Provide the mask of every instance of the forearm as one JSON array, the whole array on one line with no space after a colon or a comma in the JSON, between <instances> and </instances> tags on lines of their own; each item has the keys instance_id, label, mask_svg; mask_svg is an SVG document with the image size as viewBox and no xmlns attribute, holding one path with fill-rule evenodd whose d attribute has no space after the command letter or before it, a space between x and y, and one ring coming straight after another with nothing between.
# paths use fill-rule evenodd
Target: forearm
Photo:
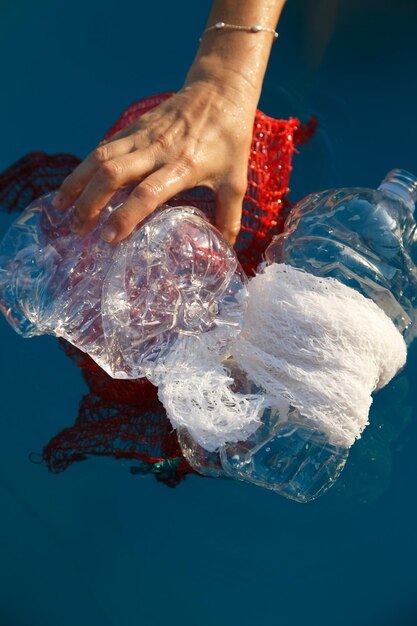
<instances>
[{"instance_id":1,"label":"forearm","mask_svg":"<svg viewBox=\"0 0 417 626\"><path fill-rule=\"evenodd\" d=\"M122 206L112 213L100 234L107 243L118 243L128 236L147 215L186 189L202 186L212 189L216 196L215 222L217 227L233 245L241 227L242 203L247 187L247 168L252 136L253 121L274 36L271 32L233 31L225 28L204 33L200 47L182 89L95 149L64 182L54 201L54 206L64 211L75 205L71 228L82 236L91 231L100 213L118 189L133 184L134 188ZM208 22L207 28L219 22L247 27L257 25L274 30L285 0L215 0Z\"/></svg>"},{"instance_id":2,"label":"forearm","mask_svg":"<svg viewBox=\"0 0 417 626\"><path fill-rule=\"evenodd\" d=\"M185 84L201 79L216 82L222 82L231 90L244 91L247 96L257 102L261 93L262 84L274 38L271 33L262 31L254 33L224 29L208 31L203 37L197 54L188 74ZM207 28L219 22L245 26L251 26L257 24L267 28L275 29L277 25L285 0L215 0L207 24Z\"/></svg>"}]
</instances>

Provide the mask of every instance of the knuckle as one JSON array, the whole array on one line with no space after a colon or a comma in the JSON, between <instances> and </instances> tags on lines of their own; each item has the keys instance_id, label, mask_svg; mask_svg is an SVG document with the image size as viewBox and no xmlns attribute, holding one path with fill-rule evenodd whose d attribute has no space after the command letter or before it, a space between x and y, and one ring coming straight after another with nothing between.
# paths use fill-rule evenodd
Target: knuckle
<instances>
[{"instance_id":1,"label":"knuckle","mask_svg":"<svg viewBox=\"0 0 417 626\"><path fill-rule=\"evenodd\" d=\"M99 146L93 150L89 156L90 160L91 160L96 164L100 164L106 161L111 158L111 150L108 144L104 144Z\"/></svg>"},{"instance_id":2,"label":"knuckle","mask_svg":"<svg viewBox=\"0 0 417 626\"><path fill-rule=\"evenodd\" d=\"M165 152L165 151L169 150L171 146L171 142L169 138L164 134L161 134L156 137L153 141L154 147Z\"/></svg>"},{"instance_id":3,"label":"knuckle","mask_svg":"<svg viewBox=\"0 0 417 626\"><path fill-rule=\"evenodd\" d=\"M101 164L99 169L98 174L101 180L112 183L116 183L120 180L122 173L122 168L119 162L115 160L110 160Z\"/></svg>"},{"instance_id":4,"label":"knuckle","mask_svg":"<svg viewBox=\"0 0 417 626\"><path fill-rule=\"evenodd\" d=\"M137 200L141 202L151 202L155 200L158 196L162 190L162 184L155 182L157 181L151 182L144 181L138 186L134 189L131 195Z\"/></svg>"},{"instance_id":5,"label":"knuckle","mask_svg":"<svg viewBox=\"0 0 417 626\"><path fill-rule=\"evenodd\" d=\"M149 142L148 135L145 128L142 129L142 127L138 127L135 131L133 135L133 147L136 149L141 149L145 146L147 146Z\"/></svg>"},{"instance_id":6,"label":"knuckle","mask_svg":"<svg viewBox=\"0 0 417 626\"><path fill-rule=\"evenodd\" d=\"M195 159L194 155L190 152L186 152L181 155L181 156L178 162L178 167L181 172L186 173L187 173L195 168Z\"/></svg>"},{"instance_id":7,"label":"knuckle","mask_svg":"<svg viewBox=\"0 0 417 626\"><path fill-rule=\"evenodd\" d=\"M190 180L196 178L191 174L193 174L191 170L188 166L183 163L178 162L175 166L171 168L167 175L167 181L173 181L178 180L183 181Z\"/></svg>"}]
</instances>

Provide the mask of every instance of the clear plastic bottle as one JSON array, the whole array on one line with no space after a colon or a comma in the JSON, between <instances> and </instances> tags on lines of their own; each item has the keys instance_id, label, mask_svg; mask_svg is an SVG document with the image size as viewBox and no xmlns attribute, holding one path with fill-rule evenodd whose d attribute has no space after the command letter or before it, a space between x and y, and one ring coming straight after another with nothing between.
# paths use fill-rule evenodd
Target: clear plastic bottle
<instances>
[{"instance_id":1,"label":"clear plastic bottle","mask_svg":"<svg viewBox=\"0 0 417 626\"><path fill-rule=\"evenodd\" d=\"M187 382L189 360L198 363L209 354L215 359L206 363L209 369L223 361L234 383L231 391L257 399L267 395L264 389L256 385L239 365L236 346L240 339L248 300L247 281L233 251L198 210L188 207L162 207L116 249L101 242L99 232L102 221L126 199L127 189L116 193L93 232L81 239L69 231L69 213L62 214L53 208L49 194L30 205L12 226L0 245L0 309L16 331L26 337L46 333L62 336L92 356L111 376L122 378L146 376L162 387L176 366ZM292 209L282 234L275 237L266 251L264 266L282 264L299 268L317 277L333 278L374 301L394 323L408 345L414 337L417 290L417 228L413 213L417 195L417 178L406 172L394 169L376 190L356 188L326 191L310 195ZM301 502L311 501L333 484L343 468L350 448L335 444L328 434L314 426L295 406L289 405L284 419L277 408L264 408L260 426L241 442L221 444L218 452L208 452L190 434L190 418L196 404L181 405L183 421L173 420L185 456L196 470L207 476L222 476L254 483ZM223 419L229 400L216 389L218 414ZM212 396L202 391L203 405L212 412ZM189 399L195 400L194 378L190 378ZM235 438L225 436L222 441L236 441L244 431L239 430ZM178 386L182 398L184 387Z\"/></svg>"},{"instance_id":2,"label":"clear plastic bottle","mask_svg":"<svg viewBox=\"0 0 417 626\"><path fill-rule=\"evenodd\" d=\"M408 345L414 337L417 296L417 226L413 214L417 197L417 178L404 170L392 170L376 190L356 188L323 191L308 196L292 209L286 221L283 233L275 237L265 253L266 264L283 263L305 270L318 277L333 277L374 301L394 323ZM294 407L285 422L280 422L278 412L270 409L264 412L261 427L244 442L224 445L218 453L209 453L193 441L185 430L179 432L180 443L187 459L199 473L211 476L225 476L260 485L302 503L315 499L332 485L344 467L349 452L348 448L331 444L326 434L310 427ZM237 363L230 359L228 364L235 382L235 390L244 393L263 393L245 375Z\"/></svg>"}]
</instances>

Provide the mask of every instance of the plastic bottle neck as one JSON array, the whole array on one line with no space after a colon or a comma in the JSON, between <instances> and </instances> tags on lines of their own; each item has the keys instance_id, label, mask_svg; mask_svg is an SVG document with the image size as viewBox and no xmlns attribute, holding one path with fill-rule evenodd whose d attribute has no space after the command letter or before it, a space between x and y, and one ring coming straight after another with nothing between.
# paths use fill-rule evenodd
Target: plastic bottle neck
<instances>
[{"instance_id":1,"label":"plastic bottle neck","mask_svg":"<svg viewBox=\"0 0 417 626\"><path fill-rule=\"evenodd\" d=\"M394 169L388 173L378 189L390 194L392 194L402 199L412 213L415 211L415 205L417 201L417 177L407 171L399 169Z\"/></svg>"}]
</instances>

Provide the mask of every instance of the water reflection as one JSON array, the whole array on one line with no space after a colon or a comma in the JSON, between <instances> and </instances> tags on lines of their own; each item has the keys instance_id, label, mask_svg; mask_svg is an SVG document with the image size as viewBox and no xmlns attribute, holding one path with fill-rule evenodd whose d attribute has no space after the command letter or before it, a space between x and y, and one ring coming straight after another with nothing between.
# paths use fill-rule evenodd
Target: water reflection
<instances>
[{"instance_id":1,"label":"water reflection","mask_svg":"<svg viewBox=\"0 0 417 626\"><path fill-rule=\"evenodd\" d=\"M107 456L123 461L133 475L153 474L157 480L171 487L176 487L188 473L194 473L182 455L177 438L156 395L156 389L151 386L141 389L141 381L111 381L111 386L106 386L107 375L100 371L99 377L85 366L91 360L70 346L66 346L67 352L82 368L91 391L81 399L79 413L74 423L55 435L45 447L41 455L32 458L37 463L40 457L52 473L59 473L69 468L73 463L97 456ZM417 350L410 350L409 360L405 369L386 387L373 396L373 402L370 413L370 424L363 433L361 439L353 445L345 468L333 488L321 498L338 507L375 502L389 489L396 454L400 452L413 411L410 389L410 372L417 367ZM125 401L116 401L109 395L109 390ZM92 369L99 369L91 362Z\"/></svg>"}]
</instances>

